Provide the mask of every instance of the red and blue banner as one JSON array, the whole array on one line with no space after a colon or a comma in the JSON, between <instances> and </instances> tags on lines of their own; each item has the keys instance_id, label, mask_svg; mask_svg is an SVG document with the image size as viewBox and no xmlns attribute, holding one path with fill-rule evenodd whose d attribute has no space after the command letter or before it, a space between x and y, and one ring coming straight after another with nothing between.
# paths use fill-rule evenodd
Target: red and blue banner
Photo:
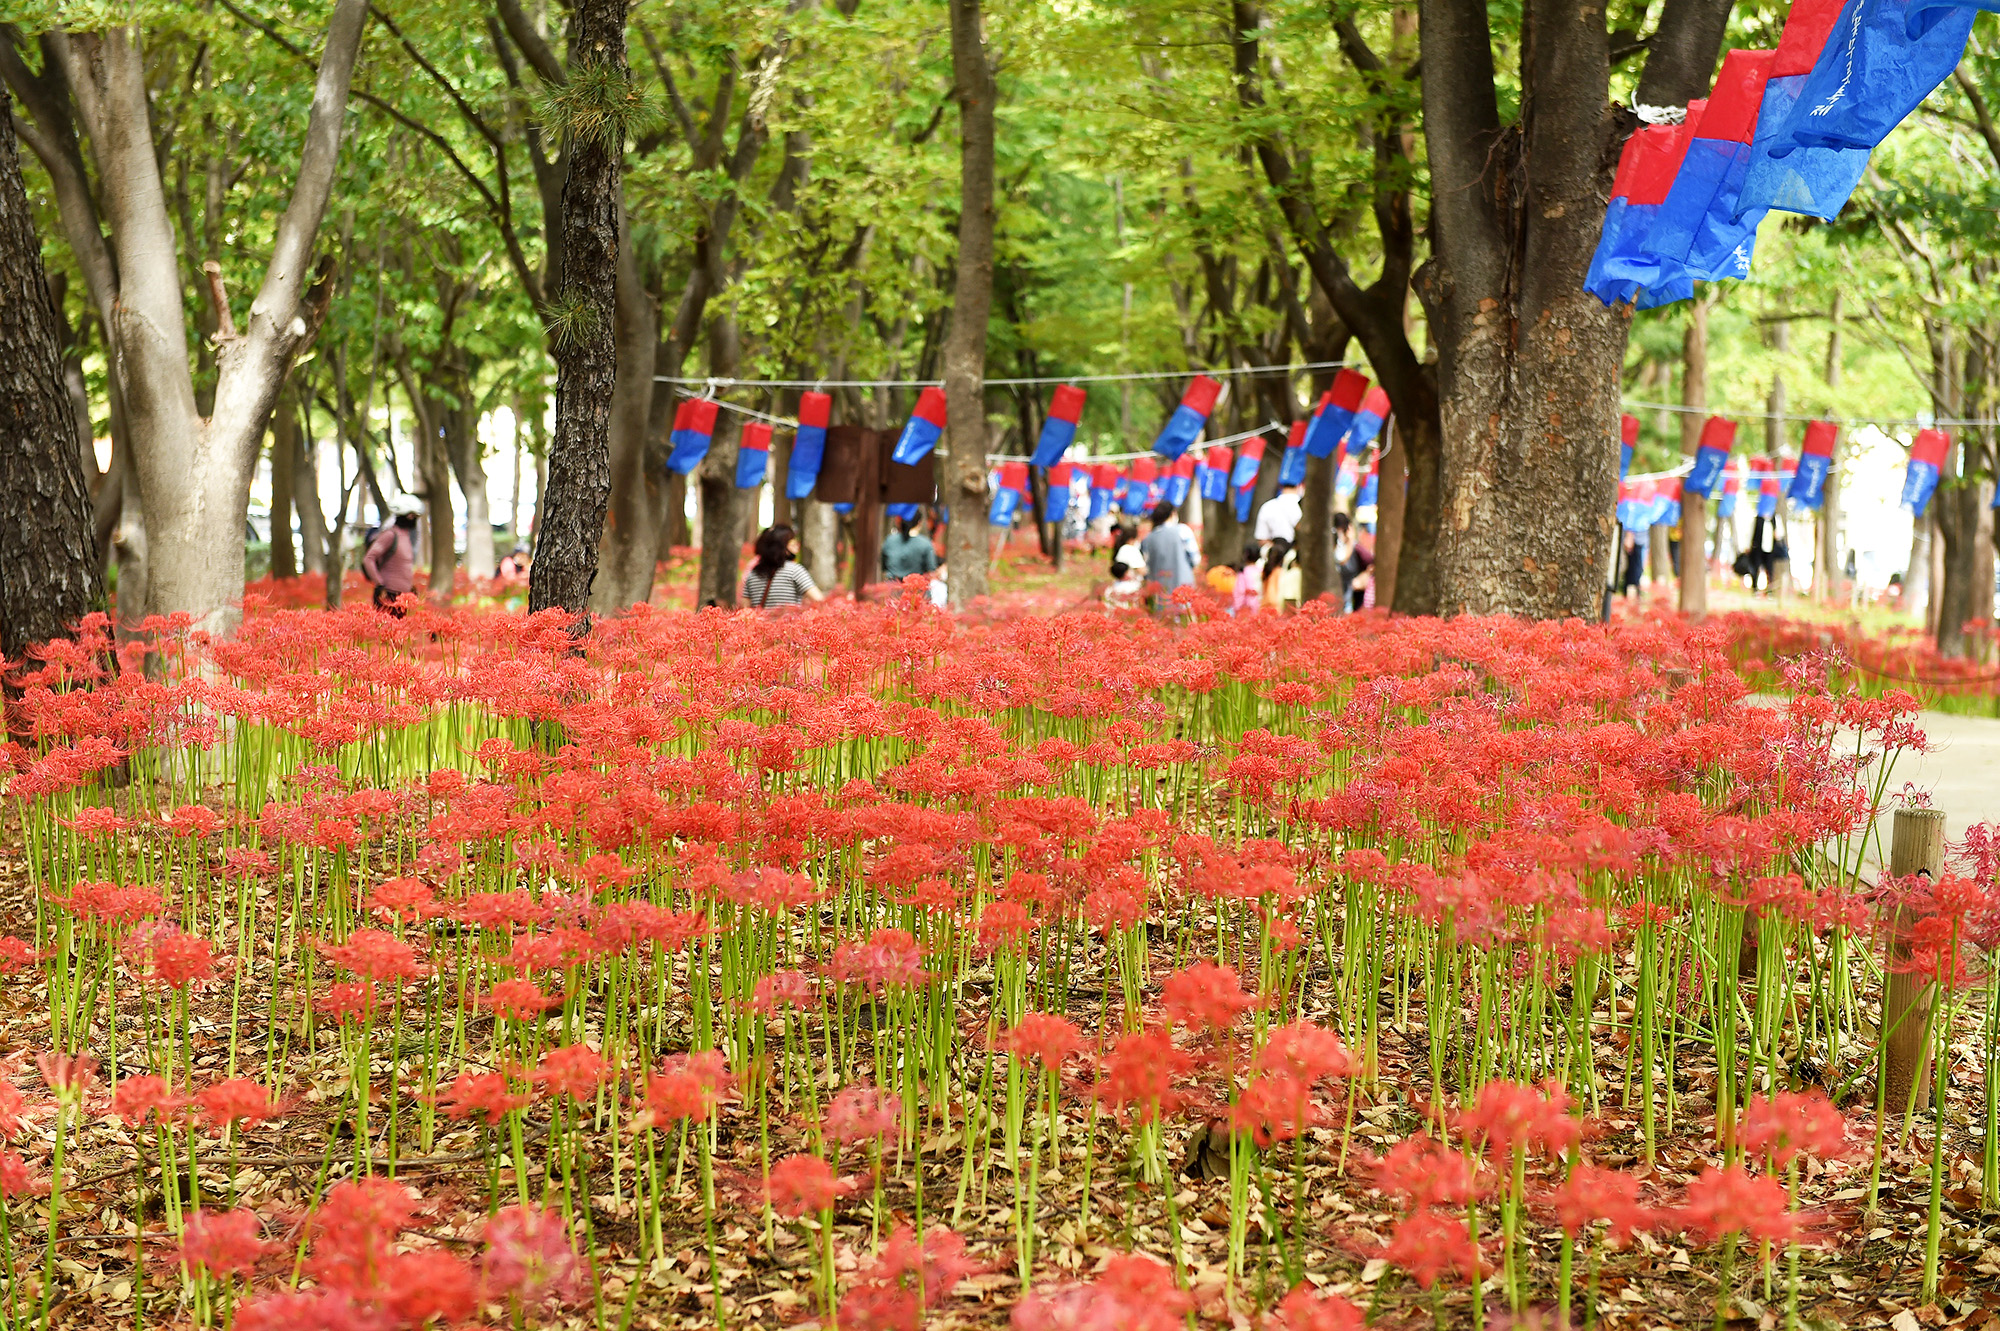
<instances>
[{"instance_id":1,"label":"red and blue banner","mask_svg":"<svg viewBox=\"0 0 2000 1331\"><path fill-rule=\"evenodd\" d=\"M1627 141L1621 157L1598 246L1585 279L1585 289L1609 306L1622 301L1648 307L1686 297L1693 287L1676 264L1666 265L1649 247L1654 223L1677 175L1688 146L1706 108L1705 99L1690 102L1679 125L1648 125L1635 132Z\"/></svg>"},{"instance_id":2,"label":"red and blue banner","mask_svg":"<svg viewBox=\"0 0 2000 1331\"><path fill-rule=\"evenodd\" d=\"M1308 423L1304 420L1295 420L1289 428L1286 447L1281 458L1279 476L1279 486L1303 485L1305 478L1307 458L1303 447L1303 442Z\"/></svg>"},{"instance_id":3,"label":"red and blue banner","mask_svg":"<svg viewBox=\"0 0 2000 1331\"><path fill-rule=\"evenodd\" d=\"M1928 0L1846 0L1779 123L1766 134L1761 115L1754 158L1738 209L1774 208L1832 220L1844 205L1865 167L1867 155L1951 73L1964 54L1977 8ZM1796 68L1794 59L1772 70L1774 82Z\"/></svg>"},{"instance_id":4,"label":"red and blue banner","mask_svg":"<svg viewBox=\"0 0 2000 1331\"><path fill-rule=\"evenodd\" d=\"M1737 422L1718 416L1711 416L1704 424L1692 467L1686 478L1686 492L1705 497L1711 495L1727 464L1737 431Z\"/></svg>"},{"instance_id":5,"label":"red and blue banner","mask_svg":"<svg viewBox=\"0 0 2000 1331\"><path fill-rule=\"evenodd\" d=\"M898 439L892 455L895 462L904 466L913 465L932 452L941 436L946 424L946 396L942 387L928 386L921 390L911 416Z\"/></svg>"},{"instance_id":6,"label":"red and blue banner","mask_svg":"<svg viewBox=\"0 0 2000 1331\"><path fill-rule=\"evenodd\" d=\"M1203 464L1197 470L1196 483L1199 491L1204 499L1220 503L1228 500L1228 480L1233 461L1233 454L1227 445L1214 445L1207 449Z\"/></svg>"},{"instance_id":7,"label":"red and blue banner","mask_svg":"<svg viewBox=\"0 0 2000 1331\"><path fill-rule=\"evenodd\" d=\"M1621 419L1621 453L1620 476L1621 482L1629 472L1634 455L1640 431L1640 420L1631 414L1622 414Z\"/></svg>"},{"instance_id":8,"label":"red and blue banner","mask_svg":"<svg viewBox=\"0 0 2000 1331\"><path fill-rule=\"evenodd\" d=\"M1196 460L1193 456L1185 454L1173 462L1166 472L1162 483L1163 499L1177 509L1186 503L1191 491Z\"/></svg>"},{"instance_id":9,"label":"red and blue banner","mask_svg":"<svg viewBox=\"0 0 2000 1331\"><path fill-rule=\"evenodd\" d=\"M669 470L682 475L689 474L702 462L711 446L719 405L716 400L707 398L684 399L677 408L670 437L671 450L667 465Z\"/></svg>"},{"instance_id":10,"label":"red and blue banner","mask_svg":"<svg viewBox=\"0 0 2000 1331\"><path fill-rule=\"evenodd\" d=\"M1179 404L1155 440L1152 451L1170 459L1178 458L1201 434L1220 394L1221 383L1205 375L1197 375L1186 389Z\"/></svg>"},{"instance_id":11,"label":"red and blue banner","mask_svg":"<svg viewBox=\"0 0 2000 1331\"><path fill-rule=\"evenodd\" d=\"M1055 388L1031 462L1037 468L1050 468L1056 464L1073 442L1086 398L1085 389L1072 385L1060 385Z\"/></svg>"},{"instance_id":12,"label":"red and blue banner","mask_svg":"<svg viewBox=\"0 0 2000 1331\"><path fill-rule=\"evenodd\" d=\"M1090 497L1086 520L1093 523L1110 514L1119 481L1119 474L1115 464L1095 464L1091 469Z\"/></svg>"},{"instance_id":13,"label":"red and blue banner","mask_svg":"<svg viewBox=\"0 0 2000 1331\"><path fill-rule=\"evenodd\" d=\"M1231 485L1236 495L1236 511L1239 522L1248 521L1257 477L1265 450L1265 441L1260 435L1244 441L1239 450L1230 478Z\"/></svg>"},{"instance_id":14,"label":"red and blue banner","mask_svg":"<svg viewBox=\"0 0 2000 1331\"><path fill-rule=\"evenodd\" d=\"M1355 413L1345 443L1347 453L1357 456L1376 440L1390 412L1390 401L1385 389L1378 385L1369 389Z\"/></svg>"},{"instance_id":15,"label":"red and blue banner","mask_svg":"<svg viewBox=\"0 0 2000 1331\"><path fill-rule=\"evenodd\" d=\"M1830 421L1814 421L1807 424L1802 453L1788 491L1789 498L1805 508L1818 509L1823 503L1825 482L1830 471L1838 427Z\"/></svg>"},{"instance_id":16,"label":"red and blue banner","mask_svg":"<svg viewBox=\"0 0 2000 1331\"><path fill-rule=\"evenodd\" d=\"M1770 208L1819 214L1824 205L1815 198L1815 189L1834 200L1834 212L1850 193L1865 167L1868 150L1815 154L1810 161L1790 150L1787 128L1810 74L1818 62L1842 8L1842 0L1794 0L1764 90L1745 179L1737 201L1738 216L1747 220L1760 219ZM1771 155L1783 138L1789 152L1783 159ZM1799 169L1811 165L1810 173Z\"/></svg>"},{"instance_id":17,"label":"red and blue banner","mask_svg":"<svg viewBox=\"0 0 2000 1331\"><path fill-rule=\"evenodd\" d=\"M1900 502L1918 518L1922 518L1937 486L1951 446L1950 435L1940 430L1932 428L1919 431L1912 444L1911 453Z\"/></svg>"},{"instance_id":18,"label":"red and blue banner","mask_svg":"<svg viewBox=\"0 0 2000 1331\"><path fill-rule=\"evenodd\" d=\"M1717 504L1717 516L1722 519L1728 519L1734 516L1742 481L1739 468L1731 467L1725 476L1723 493Z\"/></svg>"},{"instance_id":19,"label":"red and blue banner","mask_svg":"<svg viewBox=\"0 0 2000 1331\"><path fill-rule=\"evenodd\" d=\"M1125 476L1126 488L1122 502L1123 511L1127 514L1137 516L1149 511L1153 503L1151 495L1158 475L1157 463L1150 457L1138 457L1130 463Z\"/></svg>"},{"instance_id":20,"label":"red and blue banner","mask_svg":"<svg viewBox=\"0 0 2000 1331\"><path fill-rule=\"evenodd\" d=\"M998 485L990 502L988 518L989 525L1006 527L1011 525L1016 514L1028 501L1029 470L1027 462L1012 460L1003 463L999 470Z\"/></svg>"},{"instance_id":21,"label":"red and blue banner","mask_svg":"<svg viewBox=\"0 0 2000 1331\"><path fill-rule=\"evenodd\" d=\"M772 427L767 423L753 420L744 425L739 443L736 471L736 487L742 489L754 489L762 486L767 474Z\"/></svg>"},{"instance_id":22,"label":"red and blue banner","mask_svg":"<svg viewBox=\"0 0 2000 1331\"><path fill-rule=\"evenodd\" d=\"M1650 512L1655 493L1655 486L1652 480L1620 482L1616 514L1618 522L1626 531L1643 532L1650 524Z\"/></svg>"},{"instance_id":23,"label":"red and blue banner","mask_svg":"<svg viewBox=\"0 0 2000 1331\"><path fill-rule=\"evenodd\" d=\"M1379 483L1380 459L1378 455L1371 460L1368 472L1361 484L1356 496L1356 506L1357 510L1363 507L1379 504Z\"/></svg>"},{"instance_id":24,"label":"red and blue banner","mask_svg":"<svg viewBox=\"0 0 2000 1331\"><path fill-rule=\"evenodd\" d=\"M1321 407L1311 422L1303 440L1306 453L1310 458L1319 459L1330 457L1345 438L1364 399L1369 385L1369 377L1351 369L1342 369L1337 374L1331 387L1323 397Z\"/></svg>"},{"instance_id":25,"label":"red and blue banner","mask_svg":"<svg viewBox=\"0 0 2000 1331\"><path fill-rule=\"evenodd\" d=\"M1047 469L1047 495L1045 507L1046 521L1061 523L1066 519L1070 502L1070 494L1075 466L1067 461L1059 462Z\"/></svg>"},{"instance_id":26,"label":"red and blue banner","mask_svg":"<svg viewBox=\"0 0 2000 1331\"><path fill-rule=\"evenodd\" d=\"M823 462L827 427L830 420L831 397L824 393L808 391L801 395L798 408L799 421L787 467L786 493L789 500L804 500L812 494Z\"/></svg>"},{"instance_id":27,"label":"red and blue banner","mask_svg":"<svg viewBox=\"0 0 2000 1331\"><path fill-rule=\"evenodd\" d=\"M1647 248L1668 260L1678 261L1689 276L1703 280L1742 279L1749 275L1757 225L1764 215L1763 209L1739 215L1737 204L1752 156L1752 143L1776 50L1736 50L1727 53L1702 117L1687 146L1685 157L1653 224Z\"/></svg>"}]
</instances>

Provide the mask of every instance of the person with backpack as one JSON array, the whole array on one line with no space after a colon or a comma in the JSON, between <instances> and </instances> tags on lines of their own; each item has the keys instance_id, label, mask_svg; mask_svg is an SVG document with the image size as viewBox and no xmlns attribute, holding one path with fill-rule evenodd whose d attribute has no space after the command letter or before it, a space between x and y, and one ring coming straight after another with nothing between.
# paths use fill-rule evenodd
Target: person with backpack
<instances>
[{"instance_id":1,"label":"person with backpack","mask_svg":"<svg viewBox=\"0 0 2000 1331\"><path fill-rule=\"evenodd\" d=\"M391 499L389 507L393 520L370 533L366 540L362 562L362 574L374 587L373 597L375 606L399 617L405 612L396 603L398 598L411 592L414 586L415 528L424 506L415 496L404 494Z\"/></svg>"}]
</instances>

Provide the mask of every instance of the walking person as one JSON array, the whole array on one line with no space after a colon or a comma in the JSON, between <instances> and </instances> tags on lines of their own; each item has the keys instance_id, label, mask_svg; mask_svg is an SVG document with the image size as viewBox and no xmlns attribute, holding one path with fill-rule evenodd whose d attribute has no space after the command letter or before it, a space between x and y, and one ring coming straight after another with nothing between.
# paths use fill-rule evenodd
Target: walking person
<instances>
[{"instance_id":1,"label":"walking person","mask_svg":"<svg viewBox=\"0 0 2000 1331\"><path fill-rule=\"evenodd\" d=\"M1199 560L1199 548L1191 529L1180 521L1173 506L1163 501L1155 506L1150 515L1152 530L1139 545L1144 578L1159 587L1163 605L1178 588L1194 584Z\"/></svg>"},{"instance_id":2,"label":"walking person","mask_svg":"<svg viewBox=\"0 0 2000 1331\"><path fill-rule=\"evenodd\" d=\"M745 578L741 595L745 605L758 610L796 607L806 602L821 602L826 598L805 568L795 558L796 534L790 526L778 525L762 531L754 544L755 562Z\"/></svg>"},{"instance_id":3,"label":"walking person","mask_svg":"<svg viewBox=\"0 0 2000 1331\"><path fill-rule=\"evenodd\" d=\"M391 500L389 505L392 521L379 528L369 541L362 558L362 574L373 586L373 604L400 619L406 611L396 602L414 590L415 528L425 506L414 495L402 494Z\"/></svg>"},{"instance_id":4,"label":"walking person","mask_svg":"<svg viewBox=\"0 0 2000 1331\"><path fill-rule=\"evenodd\" d=\"M1283 539L1289 544L1296 544L1296 530L1302 515L1301 487L1296 484L1281 483L1275 496L1259 508L1254 529L1254 536L1260 547L1274 539Z\"/></svg>"}]
</instances>

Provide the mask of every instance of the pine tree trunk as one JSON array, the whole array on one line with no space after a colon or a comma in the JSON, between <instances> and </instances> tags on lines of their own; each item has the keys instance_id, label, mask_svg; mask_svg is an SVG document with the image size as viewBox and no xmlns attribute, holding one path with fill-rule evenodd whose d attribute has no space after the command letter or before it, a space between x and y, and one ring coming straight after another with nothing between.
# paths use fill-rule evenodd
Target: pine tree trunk
<instances>
[{"instance_id":1,"label":"pine tree trunk","mask_svg":"<svg viewBox=\"0 0 2000 1331\"><path fill-rule=\"evenodd\" d=\"M984 400L984 368L993 283L995 124L996 87L981 28L981 0L950 0L954 95L961 112L961 168L960 211L953 310L943 355L948 421L941 496L952 516L948 531L949 603L959 608L986 594L988 585L986 422Z\"/></svg>"},{"instance_id":2,"label":"pine tree trunk","mask_svg":"<svg viewBox=\"0 0 2000 1331\"><path fill-rule=\"evenodd\" d=\"M317 445L311 431L311 418L308 412L299 412L298 446L295 454L292 493L293 506L298 515L301 541L301 567L304 575L324 578L329 554L325 517L320 494ZM299 406L291 393L282 398L278 411L289 414L296 412Z\"/></svg>"},{"instance_id":3,"label":"pine tree trunk","mask_svg":"<svg viewBox=\"0 0 2000 1331\"><path fill-rule=\"evenodd\" d=\"M615 297L623 125L614 117L593 132L571 135L569 170L563 186L560 230L565 265L550 336L550 352L557 365L556 422L549 450L549 482L530 580L529 611L560 608L580 617L578 631L588 629L588 605L596 577L610 485L609 434L616 379ZM599 66L609 71L613 91L629 85L625 38L626 0L579 0L571 28L572 82Z\"/></svg>"},{"instance_id":4,"label":"pine tree trunk","mask_svg":"<svg viewBox=\"0 0 2000 1331\"><path fill-rule=\"evenodd\" d=\"M10 662L21 662L31 644L71 635L82 616L104 607L106 599L92 531L90 502L84 478L75 418L64 380L57 313L51 299L41 259L41 247L22 179L12 121L11 98L0 88L0 512L7 516L0 524L0 653Z\"/></svg>"}]
</instances>

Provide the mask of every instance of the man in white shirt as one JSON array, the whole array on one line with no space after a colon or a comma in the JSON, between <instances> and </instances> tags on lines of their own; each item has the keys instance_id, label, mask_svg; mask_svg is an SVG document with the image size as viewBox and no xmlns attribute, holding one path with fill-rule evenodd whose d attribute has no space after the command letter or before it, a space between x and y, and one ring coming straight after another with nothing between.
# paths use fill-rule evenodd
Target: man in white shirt
<instances>
[{"instance_id":1,"label":"man in white shirt","mask_svg":"<svg viewBox=\"0 0 2000 1331\"><path fill-rule=\"evenodd\" d=\"M1261 545L1280 538L1294 543L1302 511L1300 486L1294 484L1280 485L1277 495L1259 509L1254 530L1254 539Z\"/></svg>"}]
</instances>

